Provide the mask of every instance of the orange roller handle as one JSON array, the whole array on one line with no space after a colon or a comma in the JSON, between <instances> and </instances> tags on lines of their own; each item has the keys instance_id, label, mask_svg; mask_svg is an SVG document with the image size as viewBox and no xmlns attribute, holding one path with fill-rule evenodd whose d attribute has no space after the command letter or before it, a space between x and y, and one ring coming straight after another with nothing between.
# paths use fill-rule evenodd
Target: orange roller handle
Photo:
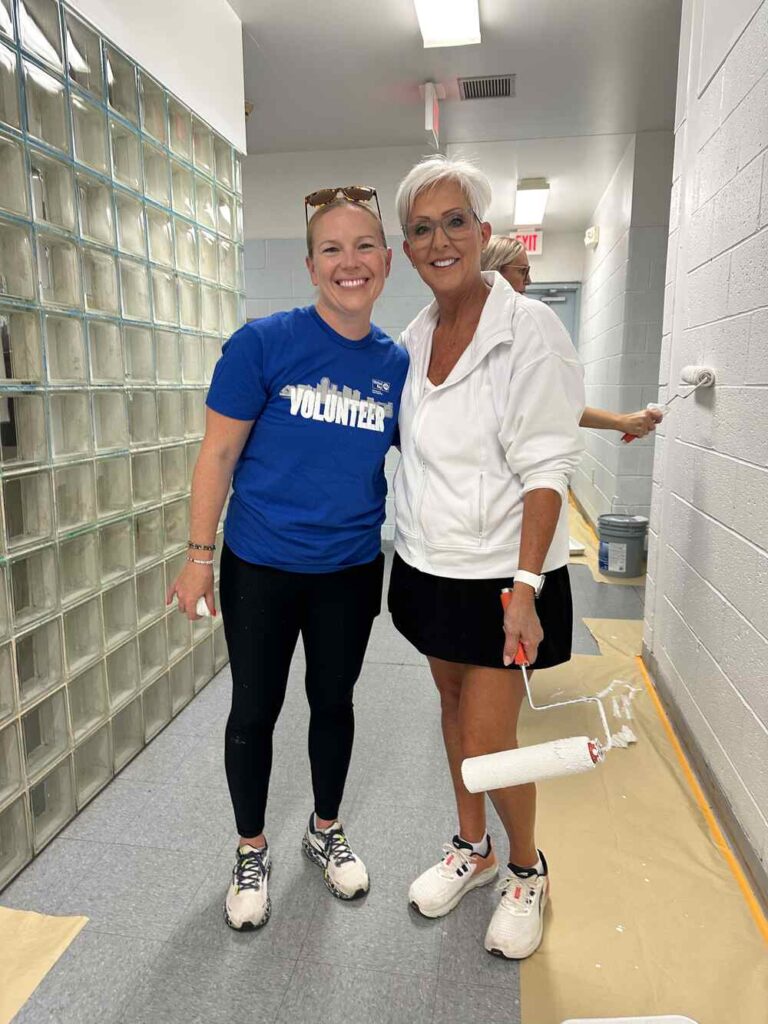
<instances>
[{"instance_id":1,"label":"orange roller handle","mask_svg":"<svg viewBox=\"0 0 768 1024\"><path fill-rule=\"evenodd\" d=\"M519 642L514 659L514 663L519 666L528 664L526 653L522 642ZM508 607L512 596L512 588L503 588L500 594L500 598L504 611Z\"/></svg>"}]
</instances>

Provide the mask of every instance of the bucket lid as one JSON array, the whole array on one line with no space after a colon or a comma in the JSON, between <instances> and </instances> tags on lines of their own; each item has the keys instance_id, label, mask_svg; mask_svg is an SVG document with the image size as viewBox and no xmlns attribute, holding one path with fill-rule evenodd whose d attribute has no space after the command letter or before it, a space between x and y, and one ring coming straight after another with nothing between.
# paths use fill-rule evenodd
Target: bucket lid
<instances>
[{"instance_id":1,"label":"bucket lid","mask_svg":"<svg viewBox=\"0 0 768 1024\"><path fill-rule=\"evenodd\" d=\"M612 513L598 515L598 525L603 525L624 526L632 524L642 524L646 525L650 522L647 517L638 515L632 515Z\"/></svg>"}]
</instances>

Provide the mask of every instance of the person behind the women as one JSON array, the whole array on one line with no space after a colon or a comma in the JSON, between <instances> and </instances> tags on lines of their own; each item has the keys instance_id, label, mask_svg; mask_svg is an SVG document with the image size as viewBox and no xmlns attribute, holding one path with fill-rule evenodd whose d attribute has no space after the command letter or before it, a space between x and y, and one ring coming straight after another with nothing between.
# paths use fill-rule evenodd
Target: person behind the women
<instances>
[{"instance_id":1,"label":"person behind the women","mask_svg":"<svg viewBox=\"0 0 768 1024\"><path fill-rule=\"evenodd\" d=\"M359 675L373 620L380 610L383 570L380 537L386 494L384 459L393 438L408 361L405 351L370 322L373 304L381 292L392 261L379 216L361 202L375 191L357 186L313 192L304 203L317 208L307 224L307 268L318 293L316 304L247 323L226 342L208 391L206 431L193 476L188 563L167 594L169 604L176 593L180 611L192 620L201 594L213 613L213 547L219 518L232 480L221 561L220 598L233 682L232 704L225 735L225 766L240 840L225 906L225 921L234 929L253 929L267 923L271 907L267 889L271 860L264 829L274 727L283 703L292 654L301 633L306 659L305 687L310 708L309 743L314 809L301 844L307 856L323 868L326 885L335 896L350 900L367 892L370 880L362 860L351 849L338 816L353 745L353 687Z\"/></svg>"},{"instance_id":2,"label":"person behind the women","mask_svg":"<svg viewBox=\"0 0 768 1024\"><path fill-rule=\"evenodd\" d=\"M408 894L412 906L428 917L440 917L454 908L468 890L492 882L498 871L496 851L487 832L485 795L468 793L459 771L463 758L513 748L524 685L513 661L521 641L528 662L544 669L570 659L573 609L568 576L567 484L584 448L578 424L584 407L583 372L571 340L556 315L545 304L520 296L498 273L481 273L481 253L492 232L484 217L492 196L487 178L469 162L434 156L415 166L400 184L396 205L405 236L404 251L436 299L408 325L400 339L412 359L399 420L402 456L395 477L396 538L388 603L397 629L427 657L441 699L442 729L458 812L458 829L441 860L414 881ZM500 884L501 898L485 934L485 949L508 958L528 957L540 943L549 886L547 862L534 841L535 786L527 785L490 793L507 835L509 873ZM501 589L514 587L506 613L501 607Z\"/></svg>"},{"instance_id":3,"label":"person behind the women","mask_svg":"<svg viewBox=\"0 0 768 1024\"><path fill-rule=\"evenodd\" d=\"M519 294L525 294L527 285L531 283L529 258L524 245L520 240L500 235L492 235L483 251L481 259L481 269L488 271L495 270L505 278ZM647 409L629 413L620 414L594 407L586 406L579 423L583 427L610 430L614 430L637 437L645 437L663 419L663 413L658 409Z\"/></svg>"}]
</instances>

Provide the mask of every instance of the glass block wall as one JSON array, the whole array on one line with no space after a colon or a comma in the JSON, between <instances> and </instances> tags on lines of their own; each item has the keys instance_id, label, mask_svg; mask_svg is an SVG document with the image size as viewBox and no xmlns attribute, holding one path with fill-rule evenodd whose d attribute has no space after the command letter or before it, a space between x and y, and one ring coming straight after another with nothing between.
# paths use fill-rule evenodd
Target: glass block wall
<instances>
[{"instance_id":1,"label":"glass block wall","mask_svg":"<svg viewBox=\"0 0 768 1024\"><path fill-rule=\"evenodd\" d=\"M165 606L165 591L184 563L188 524L189 481L203 432L205 390L224 338L244 320L240 162L232 147L90 25L57 0L0 0L0 705L0 889L202 688L227 659L220 619L190 622Z\"/></svg>"}]
</instances>

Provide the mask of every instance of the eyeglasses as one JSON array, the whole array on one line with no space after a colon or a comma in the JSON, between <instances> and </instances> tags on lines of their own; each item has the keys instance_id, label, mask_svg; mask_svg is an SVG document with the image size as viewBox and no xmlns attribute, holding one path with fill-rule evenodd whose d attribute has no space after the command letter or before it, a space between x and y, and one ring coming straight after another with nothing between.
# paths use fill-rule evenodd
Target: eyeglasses
<instances>
[{"instance_id":1,"label":"eyeglasses","mask_svg":"<svg viewBox=\"0 0 768 1024\"><path fill-rule=\"evenodd\" d=\"M438 220L424 218L402 225L403 233L410 244L418 248L424 248L431 244L436 230L439 226L449 239L459 239L467 237L470 233L475 221L480 222L474 211L470 209L458 209L448 213Z\"/></svg>"},{"instance_id":2,"label":"eyeglasses","mask_svg":"<svg viewBox=\"0 0 768 1024\"><path fill-rule=\"evenodd\" d=\"M530 274L530 265L522 266L509 263L502 269L514 270L522 274L524 283L530 283L531 279Z\"/></svg>"},{"instance_id":3,"label":"eyeglasses","mask_svg":"<svg viewBox=\"0 0 768 1024\"><path fill-rule=\"evenodd\" d=\"M309 207L318 208L328 205L340 196L354 203L366 203L375 200L379 219L381 220L381 213L376 189L369 186L350 185L352 186L341 186L316 190L306 196L304 200L305 208L305 219L308 225L309 217Z\"/></svg>"}]
</instances>

